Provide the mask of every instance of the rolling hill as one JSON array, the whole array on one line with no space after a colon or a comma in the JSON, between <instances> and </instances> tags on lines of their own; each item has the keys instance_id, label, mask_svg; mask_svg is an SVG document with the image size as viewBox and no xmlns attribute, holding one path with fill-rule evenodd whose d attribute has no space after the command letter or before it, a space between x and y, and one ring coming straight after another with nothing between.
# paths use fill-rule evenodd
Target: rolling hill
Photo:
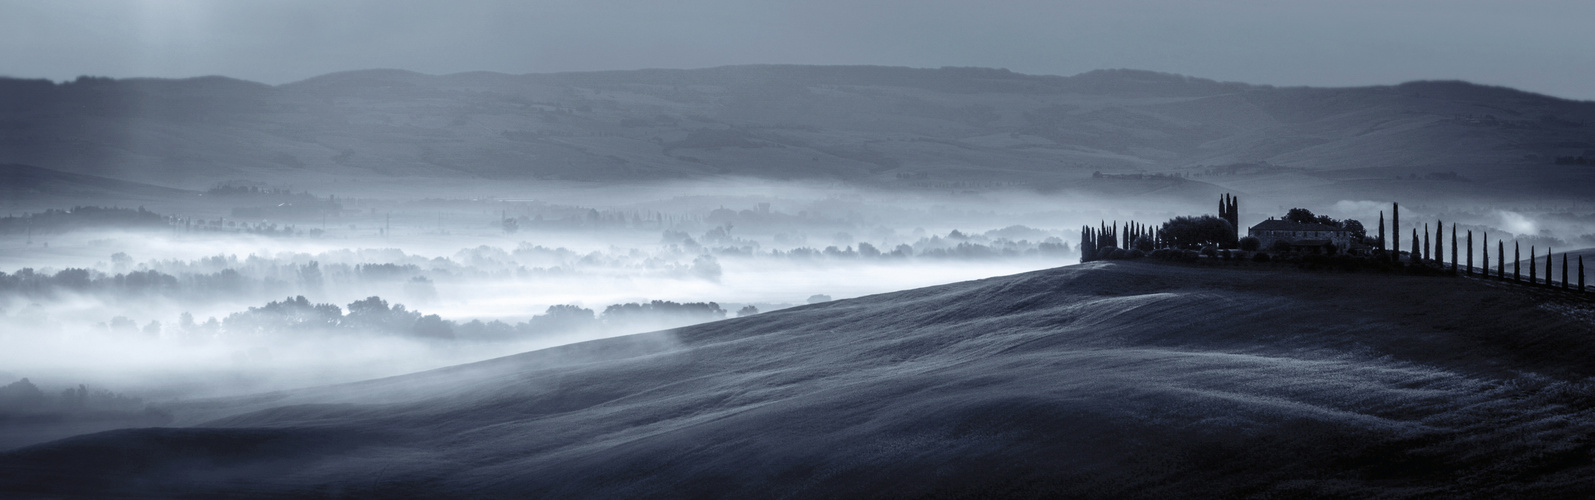
<instances>
[{"instance_id":1,"label":"rolling hill","mask_svg":"<svg viewBox=\"0 0 1595 500\"><path fill-rule=\"evenodd\" d=\"M8 206L32 208L36 206L50 206L63 199L107 205L172 204L192 200L200 194L196 192L88 175L67 173L28 165L12 164L0 164L0 201Z\"/></svg>"},{"instance_id":2,"label":"rolling hill","mask_svg":"<svg viewBox=\"0 0 1595 500\"><path fill-rule=\"evenodd\" d=\"M1358 88L1278 88L1129 70L1106 70L1065 77L1028 75L993 69L812 66L737 66L691 70L652 70L518 75L471 73L436 76L393 70L341 72L275 87L219 77L176 80L84 78L59 84L40 80L0 80L0 161L191 189L234 178L285 183L364 178L455 178L517 183L556 180L631 182L735 176L781 179L829 179L878 185L939 188L1015 184L1046 188L1112 189L1091 174L1181 174L1250 194L1321 192L1326 187L1352 195L1443 193L1477 198L1580 197L1590 188L1595 166L1553 164L1553 157L1595 157L1595 104L1461 82L1421 82Z\"/></svg>"},{"instance_id":3,"label":"rolling hill","mask_svg":"<svg viewBox=\"0 0 1595 500\"><path fill-rule=\"evenodd\" d=\"M1595 492L1594 388L1595 307L1589 300L1490 282L1456 278L1302 272L1272 267L1217 269L1136 262L1102 262L818 304L678 329L576 344L418 374L346 385L172 405L177 427L113 430L0 453L0 490L25 495L221 496L716 497L955 496L1149 498L1186 497L1577 497Z\"/></svg>"}]
</instances>

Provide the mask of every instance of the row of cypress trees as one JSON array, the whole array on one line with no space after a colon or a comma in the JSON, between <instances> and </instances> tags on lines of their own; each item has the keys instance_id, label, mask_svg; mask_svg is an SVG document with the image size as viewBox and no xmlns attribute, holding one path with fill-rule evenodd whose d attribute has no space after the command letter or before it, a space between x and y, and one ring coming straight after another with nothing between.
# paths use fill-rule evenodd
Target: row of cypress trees
<instances>
[{"instance_id":1,"label":"row of cypress trees","mask_svg":"<svg viewBox=\"0 0 1595 500\"><path fill-rule=\"evenodd\" d=\"M1487 232L1482 234L1483 259L1480 266L1475 267L1473 235L1471 230L1467 231L1465 240L1466 248L1466 266L1459 266L1459 240L1458 229L1454 222L1451 229L1451 254L1449 271L1454 274L1475 275L1475 268L1482 277L1490 277L1488 239ZM1434 262L1444 269L1446 264L1444 256L1444 221L1437 221L1431 245L1429 226L1425 225L1421 246L1417 228L1413 229L1409 260L1416 262ZM1528 283L1556 287L1557 283L1554 278L1553 253L1549 247L1545 256L1544 267L1545 277L1542 284L1538 275L1538 256L1536 247L1531 246ZM1560 288L1566 290L1572 288L1572 280L1569 275L1573 268L1568 256L1565 252L1562 257ZM1511 281L1522 282L1522 264L1520 244L1514 240L1514 254ZM1498 239L1496 279L1507 280L1506 269L1504 241ZM1395 203L1392 210L1392 239L1394 243L1390 250L1400 248L1399 215L1399 203ZM1577 289L1582 292L1588 292L1582 255L1577 258ZM1385 236L1384 215L1381 211L1379 226L1379 247L1385 251ZM1392 259L1399 262L1401 252L1392 252Z\"/></svg>"},{"instance_id":2,"label":"row of cypress trees","mask_svg":"<svg viewBox=\"0 0 1595 500\"><path fill-rule=\"evenodd\" d=\"M1150 240L1153 249L1168 247L1161 230L1156 227L1132 221L1121 224L1114 220L1111 224L1106 221L1101 221L1098 227L1082 226L1080 250L1082 262L1097 260L1100 249L1111 247L1123 249L1134 249L1138 240L1144 239Z\"/></svg>"}]
</instances>

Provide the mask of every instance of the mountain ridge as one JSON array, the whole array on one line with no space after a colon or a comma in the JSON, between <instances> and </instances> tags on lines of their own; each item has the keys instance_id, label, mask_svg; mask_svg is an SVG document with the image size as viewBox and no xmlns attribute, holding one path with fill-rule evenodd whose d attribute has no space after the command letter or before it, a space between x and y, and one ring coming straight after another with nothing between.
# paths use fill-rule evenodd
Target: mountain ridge
<instances>
[{"instance_id":1,"label":"mountain ridge","mask_svg":"<svg viewBox=\"0 0 1595 500\"><path fill-rule=\"evenodd\" d=\"M734 176L776 179L828 179L885 187L991 182L1046 186L1085 184L1094 172L1192 175L1237 165L1282 165L1339 184L1354 169L1366 180L1454 173L1503 198L1520 198L1525 190L1548 189L1566 196L1591 184L1588 170L1551 165L1551 158L1595 152L1595 103L1457 81L1419 81L1367 87L1279 87L1227 82L1137 70L1099 70L1071 76L1029 75L999 69L862 66L747 65L685 70L666 69L509 75L486 72L428 75L401 70L362 70L328 74L273 87L219 76L179 80L82 78L58 84L40 80L0 80L0 161L191 189L230 178L261 180L458 177L486 182L637 182ZM1287 196L1316 188L1295 178L1259 174L1237 179L1203 178L1236 190L1248 185ZM1442 194L1458 186L1415 183L1409 190Z\"/></svg>"}]
</instances>

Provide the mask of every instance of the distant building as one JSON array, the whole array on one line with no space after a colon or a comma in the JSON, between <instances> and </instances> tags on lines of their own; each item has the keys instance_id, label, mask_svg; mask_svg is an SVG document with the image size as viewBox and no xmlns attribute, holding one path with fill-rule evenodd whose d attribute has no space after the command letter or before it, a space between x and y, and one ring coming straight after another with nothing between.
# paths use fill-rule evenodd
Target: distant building
<instances>
[{"instance_id":1,"label":"distant building","mask_svg":"<svg viewBox=\"0 0 1595 500\"><path fill-rule=\"evenodd\" d=\"M1329 253L1346 253L1351 247L1352 235L1349 230L1334 226L1312 223L1302 223L1280 219L1271 218L1249 228L1248 235L1257 238L1260 242L1261 248L1266 249L1272 248L1276 241L1287 241L1294 251Z\"/></svg>"}]
</instances>

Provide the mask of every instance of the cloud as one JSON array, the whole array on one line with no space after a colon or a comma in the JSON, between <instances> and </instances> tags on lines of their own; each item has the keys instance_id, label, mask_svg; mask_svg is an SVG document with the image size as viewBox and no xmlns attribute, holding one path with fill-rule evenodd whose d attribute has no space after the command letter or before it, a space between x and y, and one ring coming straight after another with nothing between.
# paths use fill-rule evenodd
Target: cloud
<instances>
[{"instance_id":1,"label":"cloud","mask_svg":"<svg viewBox=\"0 0 1595 500\"><path fill-rule=\"evenodd\" d=\"M1501 222L1501 227L1513 233L1520 235L1528 235L1530 236L1539 234L1538 224L1524 215L1516 212L1502 210L1496 213Z\"/></svg>"}]
</instances>

